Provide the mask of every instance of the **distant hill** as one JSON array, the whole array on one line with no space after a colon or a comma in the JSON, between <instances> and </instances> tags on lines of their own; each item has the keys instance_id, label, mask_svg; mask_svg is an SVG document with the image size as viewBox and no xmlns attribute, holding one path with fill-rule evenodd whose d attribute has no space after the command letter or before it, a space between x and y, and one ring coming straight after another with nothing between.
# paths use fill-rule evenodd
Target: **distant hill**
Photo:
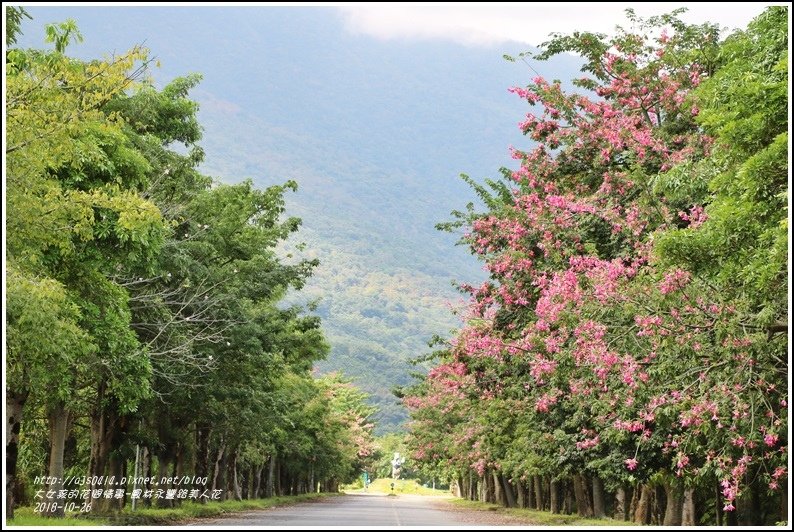
<instances>
[{"instance_id":1,"label":"distant hill","mask_svg":"<svg viewBox=\"0 0 794 532\"><path fill-rule=\"evenodd\" d=\"M74 17L86 41L72 52L89 57L126 49L143 41L163 65L154 75L159 83L194 71L205 77L194 96L201 104L200 119L205 128L206 172L228 183L251 177L261 187L295 178L301 189L289 199L289 213L303 217L304 225L294 243L306 242L305 254L322 260L314 280L294 301L320 300L319 310L333 353L318 366L321 371L342 370L370 393L380 409L378 431L396 430L406 415L390 392L394 386L410 382L408 360L427 351L426 343L433 334L445 335L458 323L447 308L460 299L451 281L475 281L485 276L479 265L464 249L453 246L457 237L434 230L435 223L449 219L448 213L475 198L458 176L462 171L476 178L496 175L499 167L510 163L508 145L526 145L516 126L528 109L505 89L524 84L533 75L525 64L505 62L501 56L526 50L518 43L489 47L468 47L441 41L380 41L346 32L338 11L332 8L228 8L28 7L34 21L25 23L21 45L42 46L42 24ZM567 79L575 73L577 60L569 56L541 66L545 77Z\"/></svg>"}]
</instances>

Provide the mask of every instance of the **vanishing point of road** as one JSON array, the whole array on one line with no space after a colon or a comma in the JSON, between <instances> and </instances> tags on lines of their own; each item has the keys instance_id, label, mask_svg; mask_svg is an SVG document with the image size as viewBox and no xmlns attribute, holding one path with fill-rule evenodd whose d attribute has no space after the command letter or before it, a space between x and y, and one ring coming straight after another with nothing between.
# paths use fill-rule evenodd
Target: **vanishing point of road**
<instances>
[{"instance_id":1,"label":"vanishing point of road","mask_svg":"<svg viewBox=\"0 0 794 532\"><path fill-rule=\"evenodd\" d=\"M504 524L508 523L496 522L490 512L483 512L454 509L449 503L434 497L401 494L395 497L375 494L349 494L341 496L324 498L283 507L238 513L223 518L213 519L203 519L193 524L204 526L248 526L281 528L293 526L344 527L399 526L416 527L438 526L453 527Z\"/></svg>"}]
</instances>

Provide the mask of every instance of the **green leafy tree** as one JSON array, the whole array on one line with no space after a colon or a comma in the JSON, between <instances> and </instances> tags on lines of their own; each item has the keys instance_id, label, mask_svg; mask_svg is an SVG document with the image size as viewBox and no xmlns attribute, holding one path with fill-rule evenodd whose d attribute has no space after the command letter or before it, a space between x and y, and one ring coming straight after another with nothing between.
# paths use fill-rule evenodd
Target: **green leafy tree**
<instances>
[{"instance_id":1,"label":"green leafy tree","mask_svg":"<svg viewBox=\"0 0 794 532\"><path fill-rule=\"evenodd\" d=\"M16 369L7 383L7 395L14 404L14 425L20 426L23 404L31 392L50 391L49 407L62 413L53 417L63 428L64 404L80 373L97 362L118 366L112 385L128 402L126 408L133 408L137 399L146 393L145 360L142 373L139 358L128 368L122 360L135 360L135 340L130 334L126 295L106 277L115 262L144 259L160 245L164 228L158 208L138 194L134 184L145 168L144 159L131 151L123 133L121 119L106 114L102 108L111 98L130 88L142 74L146 65L146 51L138 48L108 61L83 62L64 56L65 46L79 35L73 22L48 27L48 39L56 44L55 52L10 49L6 55L7 79L7 141L6 150L8 235L7 261L17 274L7 279L7 289L23 302L53 304L56 290L63 290L64 316L70 316L93 348L51 352L49 361L24 356L29 347L16 343L9 345L9 359ZM58 430L51 453L51 475L61 477L64 430ZM52 296L21 295L20 289L50 290ZM29 377L45 369L51 382L31 381ZM87 293L83 290L94 281L104 288ZM126 382L120 375L129 375L136 383ZM8 490L7 506L11 507L12 490ZM19 286L11 289L9 281L19 280ZM18 339L29 335L19 329ZM92 353L102 354L95 358L86 356ZM130 393L130 386L139 390Z\"/></svg>"}]
</instances>

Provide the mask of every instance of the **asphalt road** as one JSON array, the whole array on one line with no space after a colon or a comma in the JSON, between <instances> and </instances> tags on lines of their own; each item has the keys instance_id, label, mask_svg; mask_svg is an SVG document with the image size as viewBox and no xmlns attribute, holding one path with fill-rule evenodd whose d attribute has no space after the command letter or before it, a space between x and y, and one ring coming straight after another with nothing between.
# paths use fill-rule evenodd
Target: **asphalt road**
<instances>
[{"instance_id":1,"label":"asphalt road","mask_svg":"<svg viewBox=\"0 0 794 532\"><path fill-rule=\"evenodd\" d=\"M387 526L391 527L404 526L448 526L452 527L476 525L470 517L464 520L464 513L440 510L431 498L413 495L401 495L394 497L372 494L348 494L343 496L326 498L278 508L241 513L218 519L204 519L192 524L200 526L251 526L264 527L317 526Z\"/></svg>"}]
</instances>

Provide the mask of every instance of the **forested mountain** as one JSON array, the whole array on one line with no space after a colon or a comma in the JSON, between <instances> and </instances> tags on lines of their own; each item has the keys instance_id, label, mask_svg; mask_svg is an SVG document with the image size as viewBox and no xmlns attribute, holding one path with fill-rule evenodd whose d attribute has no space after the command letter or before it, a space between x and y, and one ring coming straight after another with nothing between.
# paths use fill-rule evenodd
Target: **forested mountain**
<instances>
[{"instance_id":1,"label":"forested mountain","mask_svg":"<svg viewBox=\"0 0 794 532\"><path fill-rule=\"evenodd\" d=\"M281 251L321 261L307 287L294 297L304 302L315 301L332 352L319 366L320 371L341 370L372 394L381 410L378 430L394 429L405 417L391 394L391 387L409 382L410 360L428 350L426 344L433 334L447 335L457 324L447 307L460 299L451 281L476 281L486 276L473 256L452 245L458 236L437 232L433 225L446 219L445 214L475 199L470 189L457 177L462 171L478 178L494 175L508 158L507 145L526 146L515 122L525 111L520 100L506 91L509 86L524 85L534 75L525 64L504 62L502 54L524 51L525 46L517 43L486 47L470 47L438 41L381 41L347 32L339 12L330 8L148 8L30 7L33 20L23 23L22 46L41 46L42 24L74 18L86 41L69 50L79 57L95 57L144 42L162 64L153 74L158 85L191 72L201 73L204 79L190 95L200 103L199 120L204 127L205 173L232 184L249 178L260 188L295 179L300 190L286 196L287 212L304 220L298 237ZM577 70L573 56L560 56L542 66L546 78L570 79Z\"/></svg>"}]
</instances>

